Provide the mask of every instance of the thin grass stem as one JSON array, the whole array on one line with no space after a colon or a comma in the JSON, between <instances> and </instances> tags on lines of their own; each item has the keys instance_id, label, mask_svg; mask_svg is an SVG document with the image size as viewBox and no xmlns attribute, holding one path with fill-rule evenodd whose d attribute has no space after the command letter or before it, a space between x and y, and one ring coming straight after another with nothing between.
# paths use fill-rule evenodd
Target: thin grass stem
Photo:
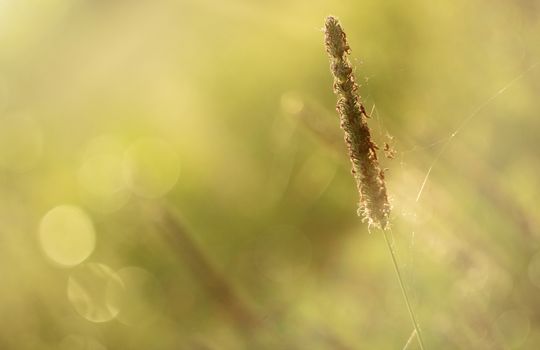
<instances>
[{"instance_id":1,"label":"thin grass stem","mask_svg":"<svg viewBox=\"0 0 540 350\"><path fill-rule=\"evenodd\" d=\"M402 350L407 350L412 342L416 337L416 331L414 328L413 330Z\"/></svg>"},{"instance_id":2,"label":"thin grass stem","mask_svg":"<svg viewBox=\"0 0 540 350\"><path fill-rule=\"evenodd\" d=\"M405 302L418 340L419 345L421 350L425 350L423 339L421 334L419 325L412 307L410 301L407 291L406 291L402 276L397 260L396 255L389 238L388 235L392 233L391 229L387 230L383 230L384 237L392 259L393 264Z\"/></svg>"}]
</instances>

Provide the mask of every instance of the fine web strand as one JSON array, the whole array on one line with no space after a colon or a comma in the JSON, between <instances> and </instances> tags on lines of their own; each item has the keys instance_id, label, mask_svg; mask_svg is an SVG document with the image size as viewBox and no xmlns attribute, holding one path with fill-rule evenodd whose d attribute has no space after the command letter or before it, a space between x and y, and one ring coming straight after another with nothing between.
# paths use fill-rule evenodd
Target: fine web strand
<instances>
[{"instance_id":1,"label":"fine web strand","mask_svg":"<svg viewBox=\"0 0 540 350\"><path fill-rule=\"evenodd\" d=\"M404 156L407 153L411 153L419 150L432 148L442 144L442 146L433 159L422 182L415 201L418 203L424 190L428 180L434 167L447 149L455 137L461 132L464 127L493 101L505 92L518 81L522 79L526 74L536 68L540 62L536 62L523 71L511 80L481 104L460 122L456 129L447 136L435 141L428 145L423 147L415 146L412 149L400 152L401 156L401 160L400 164L403 168ZM425 349L419 325L417 320L408 295L398 263L394 247L393 234L391 230L383 231L384 237L390 253L394 267L400 286L414 329L402 350L408 349L416 335L421 350ZM384 129L375 101L369 114L371 117L375 115L379 129L379 133L382 137L382 132ZM414 253L414 231L411 235L410 249ZM411 257L411 265L414 264L412 255Z\"/></svg>"},{"instance_id":2,"label":"fine web strand","mask_svg":"<svg viewBox=\"0 0 540 350\"><path fill-rule=\"evenodd\" d=\"M411 344L416 335L416 331L414 328L413 330L402 350L407 350Z\"/></svg>"},{"instance_id":3,"label":"fine web strand","mask_svg":"<svg viewBox=\"0 0 540 350\"><path fill-rule=\"evenodd\" d=\"M438 153L436 155L431 163L419 189L418 193L416 197L416 202L419 201L424 190L431 173L434 167L440 158L446 150L452 141L459 132L475 117L487 106L494 100L502 94L509 88L518 81L522 79L526 74L536 68L540 63L540 62L536 62L523 71L514 78L509 81L509 82L476 108L473 112L463 119L461 123L458 126L449 136Z\"/></svg>"}]
</instances>

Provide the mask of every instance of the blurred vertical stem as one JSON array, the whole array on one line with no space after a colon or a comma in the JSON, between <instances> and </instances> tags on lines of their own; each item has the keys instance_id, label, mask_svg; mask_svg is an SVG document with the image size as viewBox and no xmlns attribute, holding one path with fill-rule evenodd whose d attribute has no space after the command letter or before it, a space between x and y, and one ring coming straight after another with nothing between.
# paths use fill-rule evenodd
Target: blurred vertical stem
<instances>
[{"instance_id":1,"label":"blurred vertical stem","mask_svg":"<svg viewBox=\"0 0 540 350\"><path fill-rule=\"evenodd\" d=\"M166 243L173 248L176 256L182 256L194 275L199 278L206 289L222 306L233 320L237 322L247 342L246 348L269 349L258 342L256 332L271 332L275 335L278 331L277 327L259 316L254 306L215 264L211 256L206 253L189 230L185 227L179 214L174 208L165 204L150 204L140 203L145 213L149 214L149 219L163 234ZM287 337L274 336L271 342L280 342L280 344L273 344L272 349L279 348L285 348L291 350L298 350L303 348ZM340 344L342 349L349 349L336 337L332 337L333 345Z\"/></svg>"},{"instance_id":2,"label":"blurred vertical stem","mask_svg":"<svg viewBox=\"0 0 540 350\"><path fill-rule=\"evenodd\" d=\"M173 247L178 255L182 256L192 271L193 274L199 278L209 293L226 309L228 314L246 330L259 325L260 319L243 296L218 268L209 256L202 249L188 230L182 224L179 216L174 209L164 206L147 206L146 209L152 215L152 220L160 230L164 233L167 243Z\"/></svg>"},{"instance_id":3,"label":"blurred vertical stem","mask_svg":"<svg viewBox=\"0 0 540 350\"><path fill-rule=\"evenodd\" d=\"M415 314L411 305L409 297L405 287L400 269L397 260L395 252L392 246L392 244L388 235L392 233L391 229L387 230L383 230L383 234L392 259L393 264L400 286L410 317L414 327L415 331L421 350L425 349L423 340L417 320Z\"/></svg>"}]
</instances>

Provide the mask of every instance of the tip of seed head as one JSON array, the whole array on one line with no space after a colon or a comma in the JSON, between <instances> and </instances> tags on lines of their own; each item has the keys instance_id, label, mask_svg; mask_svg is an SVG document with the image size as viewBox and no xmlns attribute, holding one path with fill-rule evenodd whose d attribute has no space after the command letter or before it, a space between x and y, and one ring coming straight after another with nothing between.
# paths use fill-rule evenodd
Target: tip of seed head
<instances>
[{"instance_id":1,"label":"tip of seed head","mask_svg":"<svg viewBox=\"0 0 540 350\"><path fill-rule=\"evenodd\" d=\"M327 16L325 22L325 42L327 51L331 56L336 57L341 57L345 54L349 52L349 47L347 42L345 33L343 30L339 21L336 17L332 16Z\"/></svg>"},{"instance_id":2,"label":"tip of seed head","mask_svg":"<svg viewBox=\"0 0 540 350\"><path fill-rule=\"evenodd\" d=\"M325 22L325 26L328 27L330 25L339 25L339 21L338 20L335 16L331 15L330 15L326 17Z\"/></svg>"}]
</instances>

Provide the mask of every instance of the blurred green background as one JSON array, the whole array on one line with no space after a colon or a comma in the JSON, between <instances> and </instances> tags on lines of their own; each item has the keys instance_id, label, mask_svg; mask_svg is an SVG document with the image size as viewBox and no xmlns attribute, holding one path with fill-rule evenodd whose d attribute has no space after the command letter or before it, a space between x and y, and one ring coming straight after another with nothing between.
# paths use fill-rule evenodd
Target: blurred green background
<instances>
[{"instance_id":1,"label":"blurred green background","mask_svg":"<svg viewBox=\"0 0 540 350\"><path fill-rule=\"evenodd\" d=\"M205 349L418 349L414 340L407 345L412 329L381 231L371 232L355 214L357 195L334 106L331 77L321 29L326 15L338 15L348 35L361 92L378 145L389 143L396 151L393 161L382 158L393 206L393 233L400 264L428 349L540 349L540 160L540 2L532 0L382 1L118 0L0 0L0 349ZM419 200L416 196L429 173Z\"/></svg>"}]
</instances>

